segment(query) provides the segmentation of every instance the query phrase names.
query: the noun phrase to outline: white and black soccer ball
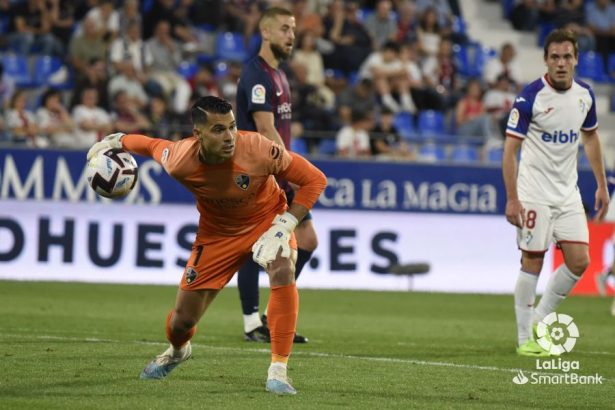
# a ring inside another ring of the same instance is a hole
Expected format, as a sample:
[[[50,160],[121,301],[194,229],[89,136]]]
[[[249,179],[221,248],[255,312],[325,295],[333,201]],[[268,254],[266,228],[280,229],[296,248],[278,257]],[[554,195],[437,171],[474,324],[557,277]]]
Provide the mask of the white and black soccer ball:
[[[131,154],[121,149],[110,149],[100,152],[87,163],[86,176],[88,183],[92,189],[102,196],[108,198],[115,198],[127,195],[134,187],[137,181],[138,175],[138,167],[136,162]]]

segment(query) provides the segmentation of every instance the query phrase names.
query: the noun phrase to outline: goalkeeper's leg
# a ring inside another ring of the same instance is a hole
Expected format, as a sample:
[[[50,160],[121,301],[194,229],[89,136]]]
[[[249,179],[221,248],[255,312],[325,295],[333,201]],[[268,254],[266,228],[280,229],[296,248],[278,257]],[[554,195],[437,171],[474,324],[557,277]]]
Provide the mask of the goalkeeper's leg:
[[[190,340],[194,335],[196,331],[196,325],[219,291],[218,289],[196,290],[191,291],[179,289],[175,308],[169,312],[166,322],[166,335],[171,346],[147,365],[139,377],[142,379],[161,379],[165,377],[176,367],[182,362],[190,358],[192,352]]]
[[[268,322],[270,330],[272,359],[267,378],[266,390],[278,394],[296,394],[296,390],[291,385],[287,375],[287,364],[291,350],[296,327],[299,304],[298,294],[294,279],[294,266],[296,259],[296,250],[292,249],[291,259],[278,256],[269,266],[267,270],[270,278],[271,292],[268,309]]]

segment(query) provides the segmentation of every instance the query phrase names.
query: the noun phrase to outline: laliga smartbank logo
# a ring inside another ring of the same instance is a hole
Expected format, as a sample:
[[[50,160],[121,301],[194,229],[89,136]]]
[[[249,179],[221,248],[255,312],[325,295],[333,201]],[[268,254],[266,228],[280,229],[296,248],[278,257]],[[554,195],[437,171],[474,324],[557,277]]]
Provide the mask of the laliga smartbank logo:
[[[564,360],[560,357],[556,359],[536,359],[536,370],[558,371],[562,373],[531,372],[527,375],[521,370],[514,376],[512,382],[518,385],[535,384],[603,384],[603,376],[598,374],[592,375],[581,375],[577,371],[581,370],[580,361]],[[573,349],[580,334],[578,328],[570,315],[551,313],[538,323],[536,330],[537,343],[552,356],[559,356],[564,353],[570,353]]]

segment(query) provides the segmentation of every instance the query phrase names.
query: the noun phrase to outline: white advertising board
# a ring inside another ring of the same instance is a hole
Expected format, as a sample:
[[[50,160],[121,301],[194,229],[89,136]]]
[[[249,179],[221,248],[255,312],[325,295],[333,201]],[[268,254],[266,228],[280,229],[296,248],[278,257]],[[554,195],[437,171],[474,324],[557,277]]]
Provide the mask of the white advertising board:
[[[326,210],[317,210],[313,212],[320,243],[311,266],[306,267],[299,281],[300,288],[362,289],[373,290],[418,290],[422,291],[512,293],[519,268],[519,252],[516,247],[514,230],[502,216],[485,216]],[[5,200],[0,203],[0,279],[165,284],[178,284],[194,236],[198,215],[194,207],[187,205],[129,205],[21,201]],[[384,273],[394,262],[405,263],[425,262],[431,264],[430,272],[411,279]],[[550,271],[551,261],[550,251],[545,262],[545,270]],[[548,275],[543,274],[538,289],[544,288]],[[267,286],[266,274],[262,274],[261,286]]]

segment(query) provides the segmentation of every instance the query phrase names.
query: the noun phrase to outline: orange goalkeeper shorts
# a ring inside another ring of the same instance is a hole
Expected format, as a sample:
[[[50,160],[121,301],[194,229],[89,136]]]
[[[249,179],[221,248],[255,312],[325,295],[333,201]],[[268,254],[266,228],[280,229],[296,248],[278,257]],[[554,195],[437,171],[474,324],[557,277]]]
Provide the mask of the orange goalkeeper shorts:
[[[247,234],[239,236],[219,236],[205,235],[201,238],[197,237],[194,244],[180,283],[180,289],[185,290],[208,289],[222,289],[252,254],[251,248],[261,235],[269,229],[272,223],[268,220]],[[291,248],[296,250],[298,245],[293,231],[289,243]]]

